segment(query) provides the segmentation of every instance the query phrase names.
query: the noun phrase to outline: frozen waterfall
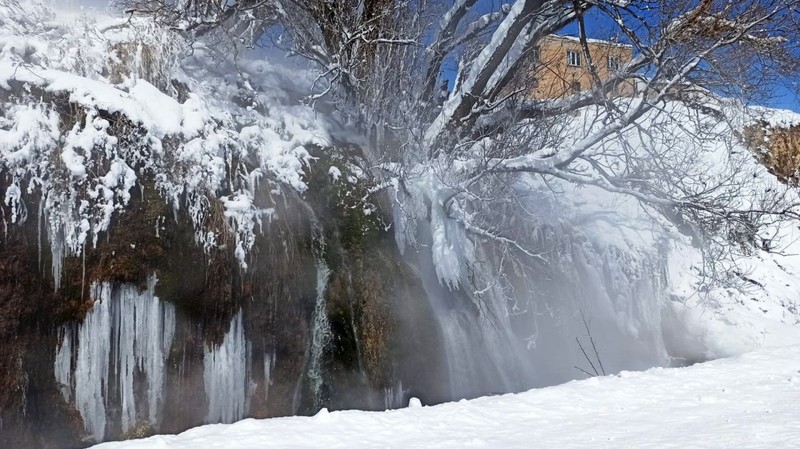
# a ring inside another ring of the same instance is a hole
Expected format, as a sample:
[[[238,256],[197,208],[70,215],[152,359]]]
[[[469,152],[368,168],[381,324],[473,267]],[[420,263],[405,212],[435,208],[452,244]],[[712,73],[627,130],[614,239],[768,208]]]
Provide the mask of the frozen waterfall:
[[[232,319],[227,332],[219,346],[211,347],[206,347],[204,354],[204,368],[203,375],[205,390],[208,400],[208,411],[206,419],[207,423],[231,423],[244,418],[249,410],[251,391],[255,389],[251,384],[250,370],[251,344],[246,340],[241,309]]]
[[[91,289],[94,306],[80,325],[66,325],[62,330],[64,337],[57,350],[54,367],[56,379],[60,385],[63,396],[68,401],[73,400],[84,422],[85,429],[98,441],[103,440],[110,418],[119,421],[123,434],[143,419],[156,426],[158,422],[165,381],[166,362],[175,333],[175,313],[173,305],[154,296],[156,277],[150,277],[146,290],[140,291],[133,285],[126,284],[118,286],[108,283],[94,284]],[[147,397],[136,398],[134,384],[147,381]],[[109,413],[111,404],[120,404],[119,417]]]

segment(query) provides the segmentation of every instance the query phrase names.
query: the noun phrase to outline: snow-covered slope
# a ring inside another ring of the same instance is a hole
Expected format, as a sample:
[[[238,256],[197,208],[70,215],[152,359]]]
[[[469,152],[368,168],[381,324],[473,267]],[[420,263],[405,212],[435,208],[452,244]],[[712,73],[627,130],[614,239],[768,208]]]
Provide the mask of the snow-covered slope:
[[[529,448],[626,447],[649,448],[790,448],[800,443],[800,345],[750,353],[736,358],[715,361],[683,368],[655,369],[644,372],[624,372],[617,376],[594,378],[524,393],[382,412],[349,411],[328,413],[324,411],[313,417],[295,417],[264,420],[246,420],[230,425],[209,425],[193,429],[176,436],[157,436],[142,440],[101,444],[97,449],[284,448],[467,448]]]
[[[702,265],[699,255],[685,247],[677,249],[671,256],[671,292],[677,300],[668,302],[662,316],[665,335],[669,336],[667,343],[674,357],[684,359],[688,362],[733,356],[758,348],[800,343],[800,255],[796,237],[800,232],[797,228],[790,228],[783,241],[787,243],[786,254],[773,254],[761,252],[737,260],[744,282],[734,287],[717,286],[706,292],[697,293],[698,277],[697,272]]]

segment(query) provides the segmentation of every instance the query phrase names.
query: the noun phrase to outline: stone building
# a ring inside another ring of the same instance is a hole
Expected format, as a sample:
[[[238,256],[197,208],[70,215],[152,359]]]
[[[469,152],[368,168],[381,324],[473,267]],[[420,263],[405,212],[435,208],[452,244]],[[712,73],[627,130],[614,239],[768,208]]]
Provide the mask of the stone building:
[[[592,78],[586,53],[577,37],[551,35],[543,38],[534,52],[527,68],[522,71],[523,75],[518,78],[515,88],[523,90],[527,99],[548,99],[559,98],[587,90],[592,86]],[[600,80],[607,80],[618,70],[633,59],[633,46],[609,41],[588,39],[589,52]],[[615,95],[628,96],[636,94],[636,84],[630,81],[621,84],[615,88]]]

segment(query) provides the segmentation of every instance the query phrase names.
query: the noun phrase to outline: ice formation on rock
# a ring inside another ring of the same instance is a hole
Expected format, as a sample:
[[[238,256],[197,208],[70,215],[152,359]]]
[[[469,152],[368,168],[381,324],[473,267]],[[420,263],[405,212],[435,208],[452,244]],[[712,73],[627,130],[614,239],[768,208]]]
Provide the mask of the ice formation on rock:
[[[175,333],[175,307],[153,295],[157,279],[151,277],[145,290],[140,292],[134,285],[124,284],[99,283],[92,286],[93,307],[80,325],[66,325],[62,330],[64,337],[57,351],[54,367],[56,378],[66,401],[73,399],[87,430],[98,442],[103,439],[110,419],[117,420],[124,433],[143,420],[157,425],[165,386],[166,363]],[[134,386],[146,381],[146,397],[136,397]],[[120,416],[110,413],[110,404],[120,404]]]

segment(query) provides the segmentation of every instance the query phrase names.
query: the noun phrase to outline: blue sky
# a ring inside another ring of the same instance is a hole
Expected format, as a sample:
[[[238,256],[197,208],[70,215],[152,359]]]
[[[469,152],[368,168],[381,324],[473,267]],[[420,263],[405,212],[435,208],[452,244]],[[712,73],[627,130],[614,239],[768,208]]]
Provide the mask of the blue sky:
[[[774,98],[766,105],[778,108],[789,109],[800,113],[800,99],[798,96],[797,92],[793,92],[786,87],[780,86],[774,91]]]
[[[794,79],[786,80],[780,85],[771,86],[771,97],[763,101],[763,105],[779,108],[790,109],[800,113],[800,81]],[[596,11],[590,11],[585,18],[588,37],[606,39],[613,36],[624,41],[624,36],[616,36],[615,24],[608,18]],[[477,6],[480,13],[484,13],[498,8],[500,4],[508,2],[508,0],[479,0]],[[578,24],[571,24],[559,32],[559,34],[578,36]],[[447,67],[444,76],[449,79],[455,76],[455,67]]]
[[[764,99],[760,104],[778,108],[790,109],[800,113],[800,101],[798,85],[798,81],[794,79],[787,79],[779,83],[769,87],[769,98]],[[587,33],[590,37],[601,38],[607,38],[615,31],[615,24],[607,17],[598,11],[594,10],[589,12],[586,16],[585,20]],[[577,24],[571,24],[559,33],[569,35],[578,36],[578,28]],[[615,36],[625,41],[624,36]]]

